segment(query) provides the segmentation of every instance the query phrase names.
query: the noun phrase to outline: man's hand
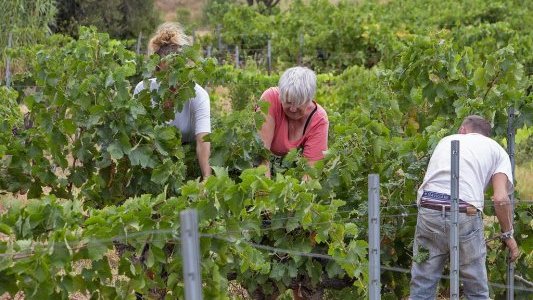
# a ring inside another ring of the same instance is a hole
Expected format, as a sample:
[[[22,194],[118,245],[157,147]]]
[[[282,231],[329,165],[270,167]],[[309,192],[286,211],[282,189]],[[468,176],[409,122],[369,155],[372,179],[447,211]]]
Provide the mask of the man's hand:
[[[271,179],[271,169],[270,162],[267,160],[265,160],[261,162],[260,166],[264,166],[266,167],[265,176],[267,178]]]
[[[204,180],[211,175],[211,168],[209,164],[210,150],[210,142],[203,141],[203,137],[207,135],[207,133],[200,133],[196,135],[196,151],[197,157],[202,175],[203,180]]]
[[[506,246],[509,250],[510,254],[510,261],[513,262],[518,258],[520,253],[519,252],[518,246],[515,239],[514,238],[510,238],[504,241],[504,242]]]
[[[311,176],[307,174],[304,174],[302,178],[302,182],[309,182],[307,181],[311,180]]]

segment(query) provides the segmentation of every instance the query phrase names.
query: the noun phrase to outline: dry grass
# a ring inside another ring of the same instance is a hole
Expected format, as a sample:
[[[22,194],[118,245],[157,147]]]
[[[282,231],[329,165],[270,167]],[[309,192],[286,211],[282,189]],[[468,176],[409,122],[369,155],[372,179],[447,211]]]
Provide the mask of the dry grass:
[[[232,107],[231,100],[229,96],[229,89],[226,87],[220,86],[216,86],[212,88],[212,97],[217,97],[213,104],[214,106],[215,111],[225,113],[229,113],[232,111]]]
[[[0,295],[0,300],[23,300],[25,299],[24,294],[23,292],[19,292],[13,297],[8,294],[7,292],[2,295]]]
[[[165,21],[181,21],[176,19],[176,12],[178,8],[186,9],[190,12],[192,20],[197,20],[202,18],[203,10],[204,7],[207,2],[206,0],[156,0],[155,3],[156,8],[161,12],[162,18]]]
[[[196,21],[200,20],[203,16],[203,10],[206,4],[207,4],[207,0],[155,0],[155,7],[159,10],[164,21],[176,21],[180,22],[182,20],[177,20],[177,15],[176,13],[177,9],[184,9],[190,11],[191,20]],[[291,1],[280,1],[279,7],[283,10],[288,9],[291,4]],[[341,0],[331,0],[332,3],[336,4]],[[353,4],[360,2],[360,0],[351,0]],[[381,0],[380,3],[386,3],[390,0]],[[246,1],[242,0],[241,3],[246,3]]]
[[[239,299],[244,300],[251,299],[250,295],[249,294],[246,289],[241,286],[237,281],[230,281],[229,284],[228,290],[228,294],[232,296],[232,299]]]
[[[519,195],[519,199],[526,200],[533,200],[533,161],[531,161],[518,166],[517,165],[515,170],[516,184],[516,188]]]

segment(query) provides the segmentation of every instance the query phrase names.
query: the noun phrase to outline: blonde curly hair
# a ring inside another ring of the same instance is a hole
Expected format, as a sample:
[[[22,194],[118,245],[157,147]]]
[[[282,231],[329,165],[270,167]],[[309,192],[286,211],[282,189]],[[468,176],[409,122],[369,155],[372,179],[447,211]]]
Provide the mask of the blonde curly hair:
[[[192,44],[191,38],[185,34],[183,28],[179,23],[175,22],[165,22],[158,27],[156,31],[153,35],[148,44],[148,51],[150,55],[156,53],[160,56],[163,57],[171,53],[175,53],[180,51],[183,46],[188,46]]]

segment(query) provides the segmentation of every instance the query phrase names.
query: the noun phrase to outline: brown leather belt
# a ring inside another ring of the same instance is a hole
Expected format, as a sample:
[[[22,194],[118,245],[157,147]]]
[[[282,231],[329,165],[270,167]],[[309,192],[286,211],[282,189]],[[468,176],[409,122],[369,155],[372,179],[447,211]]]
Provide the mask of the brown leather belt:
[[[422,207],[439,211],[449,211],[451,210],[451,206],[449,205],[437,204],[425,202],[420,204],[420,207]],[[465,213],[470,216],[475,215],[479,212],[478,211],[474,206],[470,205],[467,206],[459,207],[459,212],[461,213]]]

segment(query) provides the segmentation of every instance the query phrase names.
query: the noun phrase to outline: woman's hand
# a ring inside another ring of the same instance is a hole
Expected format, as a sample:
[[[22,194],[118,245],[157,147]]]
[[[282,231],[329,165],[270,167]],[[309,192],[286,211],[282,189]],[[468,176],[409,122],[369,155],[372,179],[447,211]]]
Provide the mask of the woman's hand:
[[[271,179],[271,169],[270,162],[267,160],[265,160],[261,162],[260,166],[264,166],[266,167],[265,176],[266,177],[270,179]]]

